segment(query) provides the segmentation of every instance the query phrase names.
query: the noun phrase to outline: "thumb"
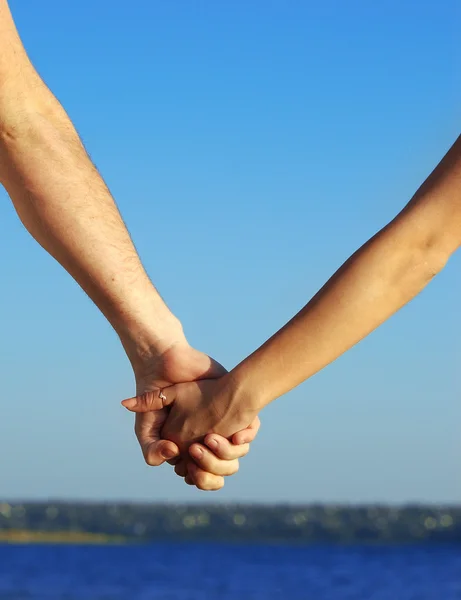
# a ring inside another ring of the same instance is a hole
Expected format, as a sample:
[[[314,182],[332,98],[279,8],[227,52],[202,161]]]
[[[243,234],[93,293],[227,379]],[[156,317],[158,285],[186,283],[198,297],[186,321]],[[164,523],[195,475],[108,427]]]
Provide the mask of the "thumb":
[[[231,439],[234,445],[240,445],[253,442],[257,435],[260,428],[261,423],[259,417],[256,417],[250,425],[245,429],[234,434]]]
[[[221,377],[228,373],[226,368],[210,356],[206,356],[210,361],[208,370],[204,374],[200,379],[216,379]]]
[[[167,440],[156,440],[151,442],[144,447],[143,452],[146,463],[151,466],[159,466],[166,461],[169,461],[179,456],[179,449],[176,444]]]
[[[153,411],[148,413],[136,415],[135,426],[135,432],[146,462],[149,466],[158,466],[167,460],[170,460],[179,455],[179,449],[176,444],[170,441],[160,439],[160,431],[166,419],[166,411]]]
[[[163,389],[158,388],[124,400],[120,403],[131,412],[141,413],[160,410],[172,404],[176,398],[176,386],[172,386]]]

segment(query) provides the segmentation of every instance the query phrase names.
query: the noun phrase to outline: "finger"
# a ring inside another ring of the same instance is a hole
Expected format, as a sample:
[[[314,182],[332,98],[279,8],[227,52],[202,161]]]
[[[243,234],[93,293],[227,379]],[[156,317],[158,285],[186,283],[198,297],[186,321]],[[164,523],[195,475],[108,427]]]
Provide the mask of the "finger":
[[[176,393],[175,386],[171,386],[163,389],[157,388],[131,398],[126,399],[121,402],[123,406],[132,412],[140,413],[160,410],[172,404],[176,397]]]
[[[173,457],[179,455],[179,448],[172,442],[165,440],[161,440],[152,442],[144,446],[143,453],[146,463],[150,466],[159,466]]]
[[[236,445],[225,438],[216,434],[210,434],[205,437],[204,443],[217,458],[228,461],[240,458],[248,454],[250,448],[249,444],[244,444]],[[195,447],[198,444],[194,444]]]
[[[249,427],[246,429],[236,433],[231,437],[233,444],[239,445],[246,443],[251,443],[256,437],[259,431],[261,423],[259,417],[256,417]]]
[[[194,483],[197,488],[203,491],[216,491],[224,487],[224,478],[219,476],[214,475],[206,472],[202,470],[193,463],[188,463],[188,478],[192,478]]]
[[[226,476],[231,476],[238,472],[239,468],[239,464],[237,459],[231,460],[222,460],[218,458],[208,449],[198,444],[193,444],[189,450],[191,456],[200,469],[213,475]]]
[[[187,474],[187,464],[185,460],[181,460],[176,465],[174,469],[175,473],[179,476],[184,478]]]
[[[142,414],[137,414],[135,421],[135,432],[143,454],[146,463],[152,466],[159,466],[165,461],[179,455],[179,449],[176,444],[168,440],[160,440],[160,431],[167,417],[166,411],[153,411],[153,412]]]
[[[195,486],[195,484],[193,480],[190,476],[187,475],[185,478],[185,483],[190,486]]]

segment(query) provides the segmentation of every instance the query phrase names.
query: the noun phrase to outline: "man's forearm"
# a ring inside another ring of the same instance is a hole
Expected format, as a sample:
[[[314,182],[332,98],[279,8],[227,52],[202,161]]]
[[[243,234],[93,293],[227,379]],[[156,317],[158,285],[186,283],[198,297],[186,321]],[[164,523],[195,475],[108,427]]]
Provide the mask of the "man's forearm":
[[[5,86],[0,90],[0,180],[7,190],[24,225],[37,241],[72,275],[105,315],[119,335],[132,361],[137,360],[139,354],[161,351],[182,335],[180,323],[170,312],[147,277],[130,237],[109,191],[88,156],[70,120],[62,108],[43,83],[35,80],[33,93],[25,94],[23,81]]]
[[[228,375],[235,392],[237,402],[254,402],[259,409],[285,393],[326,366],[362,339],[418,294],[442,267],[461,242],[461,138],[459,138],[448,154],[402,213],[351,257],[308,304],[302,311],[252,355],[246,359]]]

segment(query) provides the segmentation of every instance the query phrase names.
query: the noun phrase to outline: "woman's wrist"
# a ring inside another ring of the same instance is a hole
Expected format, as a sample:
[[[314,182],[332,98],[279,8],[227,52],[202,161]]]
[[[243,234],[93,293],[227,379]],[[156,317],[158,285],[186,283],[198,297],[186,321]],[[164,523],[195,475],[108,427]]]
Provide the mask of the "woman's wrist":
[[[243,362],[222,378],[223,383],[231,396],[231,402],[236,412],[240,412],[247,415],[253,419],[271,400],[266,392],[264,386],[260,385],[253,375],[250,368]]]

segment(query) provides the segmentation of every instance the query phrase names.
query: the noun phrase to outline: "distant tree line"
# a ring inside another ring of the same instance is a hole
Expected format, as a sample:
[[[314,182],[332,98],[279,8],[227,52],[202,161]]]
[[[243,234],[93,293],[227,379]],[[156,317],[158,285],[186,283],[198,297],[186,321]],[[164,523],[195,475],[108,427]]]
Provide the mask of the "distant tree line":
[[[402,507],[383,506],[277,505],[195,505],[84,503],[60,502],[24,503],[0,502],[0,530],[10,530],[50,532],[82,532],[121,536],[140,541],[171,540],[266,542],[317,543],[385,543],[438,542],[461,543],[461,507],[408,506]]]

